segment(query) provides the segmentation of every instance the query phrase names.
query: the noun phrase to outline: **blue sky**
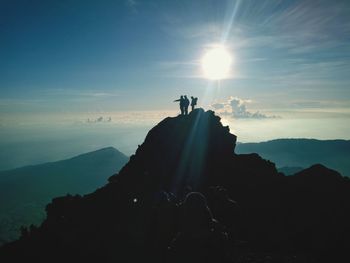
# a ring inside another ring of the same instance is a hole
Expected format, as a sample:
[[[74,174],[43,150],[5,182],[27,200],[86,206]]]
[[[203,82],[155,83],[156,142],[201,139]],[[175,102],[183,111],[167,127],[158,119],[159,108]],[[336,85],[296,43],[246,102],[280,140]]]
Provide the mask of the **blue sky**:
[[[349,17],[350,5],[347,1],[156,1],[2,1],[0,10],[2,39],[0,49],[0,67],[1,111],[8,111],[70,111],[103,110],[114,111],[135,109],[139,110],[171,108],[170,100],[182,93],[203,95],[211,84],[200,76],[200,66],[198,62],[208,46],[214,43],[223,43],[231,49],[235,60],[232,79],[222,81],[220,91],[215,91],[211,99],[220,99],[235,96],[271,105],[277,109],[300,104],[300,108],[324,104],[319,106],[348,108],[350,95],[349,89],[350,51],[350,21]]]
[[[350,128],[344,125],[350,118],[350,1],[286,0],[255,1],[251,0],[211,1],[207,0],[151,1],[132,0],[100,1],[5,1],[0,2],[0,109],[1,127],[8,130],[6,134],[12,134],[15,129],[21,129],[24,119],[26,124],[38,125],[38,119],[49,125],[60,123],[69,115],[74,121],[68,123],[78,123],[90,117],[114,115],[113,122],[117,125],[120,121],[119,117],[135,111],[162,113],[172,111],[176,116],[177,105],[171,102],[181,94],[199,96],[199,105],[208,109],[216,109],[228,123],[232,123],[232,129],[242,133],[237,135],[249,141],[277,138],[294,134],[268,132],[269,136],[261,138],[250,130],[261,124],[266,130],[284,124],[288,130],[296,126],[305,125],[295,133],[297,137],[331,138],[338,137],[349,139]],[[234,60],[231,77],[219,82],[206,80],[202,75],[200,61],[206,50],[217,43],[225,45],[232,54]],[[148,123],[148,127],[162,120],[152,117]],[[239,117],[241,127],[233,127]]]

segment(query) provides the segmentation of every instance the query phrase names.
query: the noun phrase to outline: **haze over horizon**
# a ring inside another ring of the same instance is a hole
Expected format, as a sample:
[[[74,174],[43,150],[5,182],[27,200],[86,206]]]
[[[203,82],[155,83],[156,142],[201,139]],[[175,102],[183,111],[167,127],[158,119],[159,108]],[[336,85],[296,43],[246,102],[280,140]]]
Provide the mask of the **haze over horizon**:
[[[12,168],[21,165],[60,159],[107,146],[113,146],[127,154],[131,154],[142,141],[150,128],[167,116],[177,116],[179,106],[172,101],[183,94],[198,96],[200,107],[214,110],[238,137],[238,141],[253,142],[285,138],[350,139],[350,92],[349,88],[350,74],[350,36],[349,1],[239,1],[141,1],[135,0],[101,1],[14,1],[0,2],[0,28],[2,36],[0,47],[0,167]],[[203,76],[201,60],[208,49],[217,44],[225,46],[232,56],[232,67],[229,75],[221,80],[209,80]]]

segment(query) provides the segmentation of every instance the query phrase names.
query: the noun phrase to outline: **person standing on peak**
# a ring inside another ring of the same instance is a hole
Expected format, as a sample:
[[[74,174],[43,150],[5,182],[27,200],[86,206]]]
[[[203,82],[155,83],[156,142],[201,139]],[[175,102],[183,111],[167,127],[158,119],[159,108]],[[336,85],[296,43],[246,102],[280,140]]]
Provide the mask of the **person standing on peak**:
[[[189,100],[185,94],[184,99],[184,114],[187,115],[188,115],[188,108],[190,103]]]
[[[179,101],[180,111],[181,111],[181,115],[184,115],[184,109],[185,111],[184,103],[185,105],[185,100],[183,95],[181,95],[180,99],[174,100],[174,102],[175,102]]]
[[[192,95],[191,98],[191,110],[192,112],[197,104],[197,102],[198,98],[196,96],[195,99]]]

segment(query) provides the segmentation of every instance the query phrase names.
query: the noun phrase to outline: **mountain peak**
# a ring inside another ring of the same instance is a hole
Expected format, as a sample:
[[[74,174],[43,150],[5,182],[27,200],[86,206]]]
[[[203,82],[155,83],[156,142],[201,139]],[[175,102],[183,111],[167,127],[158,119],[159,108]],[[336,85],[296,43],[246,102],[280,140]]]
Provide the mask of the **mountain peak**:
[[[189,115],[180,115],[176,117],[168,117],[162,121],[152,129],[150,131],[146,137],[143,146],[149,145],[151,143],[162,144],[162,148],[166,151],[170,152],[175,147],[183,147],[182,150],[191,150],[198,154],[203,145],[207,145],[207,149],[202,149],[202,151],[214,151],[212,150],[220,151],[221,154],[227,153],[233,155],[236,143],[236,136],[229,132],[229,127],[222,125],[220,117],[215,115],[214,111],[205,111],[201,108],[193,110]],[[171,147],[168,150],[165,146]]]
[[[111,183],[117,179],[119,180],[125,176],[130,177],[129,174],[139,174],[139,181],[147,180],[147,182],[153,179],[157,181],[157,185],[171,191],[177,191],[187,185],[196,188],[206,181],[207,175],[218,169],[217,165],[226,161],[234,156],[234,151],[236,143],[236,136],[230,133],[228,126],[224,127],[220,121],[220,117],[216,116],[213,111],[205,111],[202,109],[196,109],[189,114],[166,118],[153,128],[148,133],[143,144],[137,149],[135,155],[131,156],[130,161],[122,170],[119,174],[110,178]]]
[[[326,179],[332,179],[330,178],[342,180],[343,179],[342,175],[338,172],[332,169],[330,169],[325,166],[321,164],[315,164],[295,174],[294,176],[299,177],[308,178],[312,178],[320,180],[321,178]]]
[[[103,148],[89,152],[81,154],[80,154],[69,159],[67,160],[73,160],[85,158],[89,158],[91,157],[96,158],[96,156],[113,155],[119,155],[123,157],[127,158],[126,156],[115,148],[113,147],[107,147]]]

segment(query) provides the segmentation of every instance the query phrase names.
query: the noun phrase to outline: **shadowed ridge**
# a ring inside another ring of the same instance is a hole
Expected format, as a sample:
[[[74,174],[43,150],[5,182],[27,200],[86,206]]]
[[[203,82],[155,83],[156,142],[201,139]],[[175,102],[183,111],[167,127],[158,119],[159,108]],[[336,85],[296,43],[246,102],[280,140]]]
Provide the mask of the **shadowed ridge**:
[[[331,178],[338,179],[343,179],[343,176],[338,172],[332,169],[330,169],[325,166],[321,164],[315,164],[295,174],[294,176],[303,177],[312,177],[316,179],[320,179],[322,177],[328,178],[331,179]]]
[[[105,158],[115,157],[119,159],[123,163],[127,162],[128,158],[125,154],[113,147],[107,147],[89,152],[84,153],[76,156],[61,160],[57,161],[47,162],[34,165],[28,165],[12,169],[0,171],[0,177],[7,174],[7,173],[11,173],[15,171],[19,171],[23,170],[23,171],[32,169],[36,169],[41,166],[44,167],[55,166],[59,165],[63,163],[70,163],[83,162],[91,160],[92,161],[100,158],[107,157]]]
[[[333,198],[337,198],[343,194],[342,191],[346,191],[350,185],[350,181],[348,177],[344,177],[336,171],[328,168],[323,165],[319,164],[315,164],[293,175],[289,176],[286,179],[293,187],[291,191],[294,191],[297,187],[301,193],[305,194],[304,198],[307,200],[309,196],[313,195],[317,196],[320,195],[320,200],[325,198],[329,202],[329,195],[333,195],[332,199]]]
[[[125,159],[128,158],[127,156],[115,148],[113,147],[106,147],[97,150],[86,153],[81,154],[68,159],[62,160],[63,161],[74,160],[92,157],[96,157],[107,155],[114,155],[122,157]]]
[[[284,199],[285,205],[284,210],[289,218],[285,234],[293,247],[298,247],[315,253],[318,262],[348,262],[350,258],[348,253],[350,245],[350,241],[349,237],[350,231],[349,225],[350,215],[350,181],[348,177],[343,177],[339,173],[320,164],[315,164],[293,175],[285,177]]]

